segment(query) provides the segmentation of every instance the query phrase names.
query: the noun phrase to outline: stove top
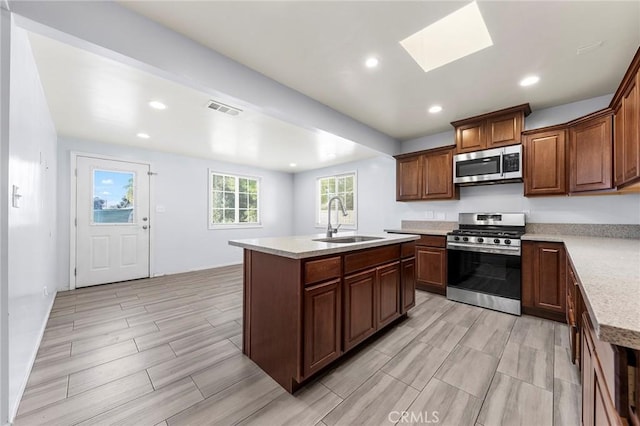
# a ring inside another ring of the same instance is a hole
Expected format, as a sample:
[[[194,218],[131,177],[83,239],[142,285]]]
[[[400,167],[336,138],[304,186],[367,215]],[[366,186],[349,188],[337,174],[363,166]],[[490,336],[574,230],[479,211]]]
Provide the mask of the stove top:
[[[525,232],[525,215],[521,213],[459,213],[459,229],[454,230],[447,235],[447,248],[451,249],[514,255],[520,255],[520,238]]]
[[[451,232],[452,235],[480,236],[485,237],[497,237],[512,238],[516,239],[521,237],[524,233],[524,231],[512,230],[500,230],[470,229],[456,229]]]

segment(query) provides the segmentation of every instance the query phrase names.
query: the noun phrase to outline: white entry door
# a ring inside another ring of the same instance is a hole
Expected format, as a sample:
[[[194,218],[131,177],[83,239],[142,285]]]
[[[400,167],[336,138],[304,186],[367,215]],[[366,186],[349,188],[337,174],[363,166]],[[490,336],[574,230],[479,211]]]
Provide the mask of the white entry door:
[[[80,287],[149,277],[149,165],[81,156],[76,156],[76,287]]]

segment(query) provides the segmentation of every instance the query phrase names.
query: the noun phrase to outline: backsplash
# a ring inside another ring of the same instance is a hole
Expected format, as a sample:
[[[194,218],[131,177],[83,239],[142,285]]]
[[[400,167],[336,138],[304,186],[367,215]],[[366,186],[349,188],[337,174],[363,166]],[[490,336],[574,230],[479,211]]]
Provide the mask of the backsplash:
[[[458,227],[458,223],[450,221],[436,221],[402,220],[401,223],[401,229],[414,229],[418,230],[423,229],[435,230],[450,231]]]
[[[554,223],[527,223],[525,232],[535,234],[545,234],[570,235],[617,238],[640,239],[640,225],[610,224],[576,224]]]
[[[526,223],[526,233],[533,234],[570,235],[600,237],[617,238],[640,239],[640,225],[612,224],[577,224],[555,223]],[[401,229],[416,229],[449,231],[458,228],[458,223],[450,221],[439,221],[401,220]]]

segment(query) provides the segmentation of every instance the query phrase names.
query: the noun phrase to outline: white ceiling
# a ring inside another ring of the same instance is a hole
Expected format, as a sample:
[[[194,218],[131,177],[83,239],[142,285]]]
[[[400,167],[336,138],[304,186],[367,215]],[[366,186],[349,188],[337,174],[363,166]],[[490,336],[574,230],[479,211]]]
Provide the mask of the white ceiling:
[[[400,41],[469,2],[433,1],[139,1],[120,4],[227,56],[350,117],[395,138],[403,140],[451,129],[449,122],[529,101],[534,110],[614,92],[640,42],[640,1],[616,1],[478,2],[494,45],[462,59],[425,73],[400,45]],[[205,108],[211,95],[105,57],[33,33],[29,36],[54,122],[61,136],[134,146],[291,172],[302,171],[371,157],[379,153],[344,138],[300,127],[258,112],[245,102],[242,114],[234,118]],[[517,82],[528,74],[539,74],[539,84],[522,89]],[[152,110],[147,104],[150,100],[161,100],[169,106],[165,111]],[[364,60],[372,55],[381,60],[378,69],[364,68]],[[577,48],[602,42],[599,48],[577,56]],[[445,109],[437,114],[428,114],[427,109],[437,103]],[[150,140],[136,138],[138,131],[150,134]],[[214,88],[224,94],[225,87]]]
[[[375,151],[334,135],[305,129],[251,110],[246,110],[234,117],[207,108],[209,95],[118,62],[34,33],[28,33],[51,113],[59,135],[73,138],[125,145],[256,166],[274,170],[297,172],[376,156]],[[167,105],[167,109],[160,111],[149,108],[148,101],[159,100]],[[135,136],[140,132],[149,134],[150,139],[142,139]]]
[[[137,1],[120,3],[131,9],[382,132],[399,139],[407,139],[450,129],[449,122],[513,105],[529,102],[534,110],[610,93],[615,90],[640,43],[640,1],[550,1],[536,2],[506,1],[479,1],[478,5],[494,42],[493,46],[425,74],[398,42],[469,2],[435,1]],[[527,88],[518,87],[518,80],[531,73],[540,75],[540,84]],[[366,69],[363,64],[368,55],[375,55],[381,62],[377,69]],[[588,53],[576,55],[577,48],[599,42],[603,45]],[[428,115],[427,110],[432,104],[440,104],[445,109],[437,115]]]

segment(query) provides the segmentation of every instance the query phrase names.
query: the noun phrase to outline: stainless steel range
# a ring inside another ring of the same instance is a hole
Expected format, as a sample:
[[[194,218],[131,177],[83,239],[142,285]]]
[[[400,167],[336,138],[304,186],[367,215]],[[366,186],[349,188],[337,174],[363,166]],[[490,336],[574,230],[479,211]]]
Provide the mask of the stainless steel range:
[[[453,231],[447,235],[448,262],[447,275],[447,298],[458,301],[513,314],[521,315],[521,237],[525,231],[525,213],[459,213],[459,229]]]

